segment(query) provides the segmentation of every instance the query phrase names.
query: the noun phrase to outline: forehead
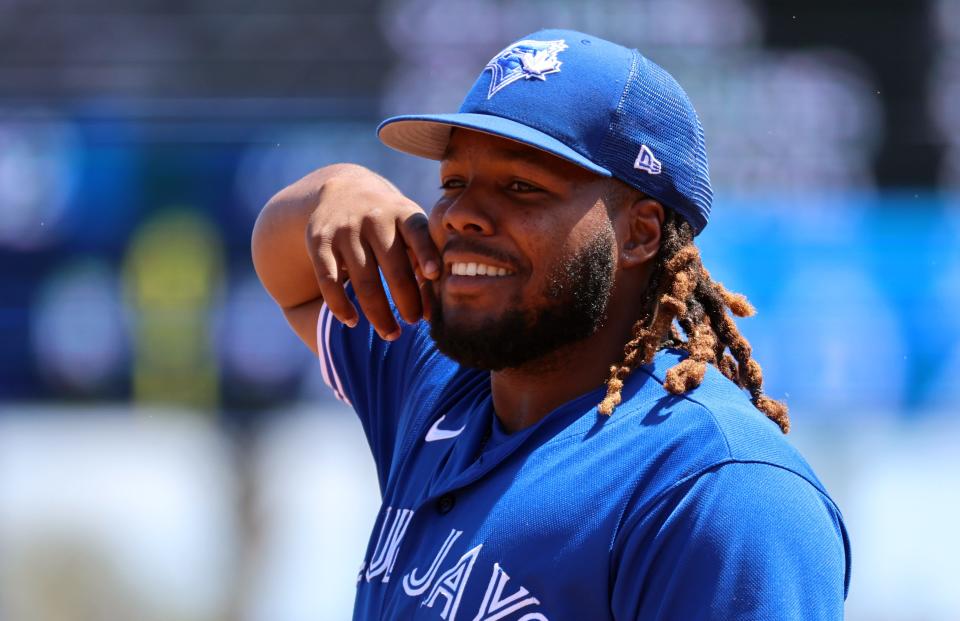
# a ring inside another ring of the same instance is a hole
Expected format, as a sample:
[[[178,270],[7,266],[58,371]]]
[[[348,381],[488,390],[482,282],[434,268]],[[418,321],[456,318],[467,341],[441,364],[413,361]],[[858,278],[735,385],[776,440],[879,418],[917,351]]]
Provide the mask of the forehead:
[[[441,160],[443,164],[460,162],[475,159],[485,163],[531,166],[543,169],[574,180],[598,180],[602,177],[566,160],[536,148],[511,140],[472,130],[453,128],[450,139]]]

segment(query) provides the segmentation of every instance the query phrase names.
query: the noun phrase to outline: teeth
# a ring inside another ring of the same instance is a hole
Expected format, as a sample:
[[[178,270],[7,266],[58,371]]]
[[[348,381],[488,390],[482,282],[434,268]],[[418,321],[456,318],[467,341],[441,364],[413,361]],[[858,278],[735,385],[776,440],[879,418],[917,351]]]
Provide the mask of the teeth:
[[[489,265],[481,263],[471,262],[457,262],[450,265],[452,275],[465,276],[506,276],[510,273],[506,268]]]

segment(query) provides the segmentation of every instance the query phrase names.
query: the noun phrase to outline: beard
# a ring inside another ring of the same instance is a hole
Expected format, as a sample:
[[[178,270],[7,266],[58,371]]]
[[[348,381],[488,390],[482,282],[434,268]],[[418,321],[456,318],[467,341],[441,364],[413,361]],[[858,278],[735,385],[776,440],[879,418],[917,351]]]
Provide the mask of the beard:
[[[464,366],[493,371],[518,367],[546,357],[563,347],[591,336],[603,325],[614,282],[613,233],[609,229],[599,233],[577,252],[552,269],[543,292],[546,303],[531,309],[509,308],[499,317],[468,328],[449,324],[445,321],[440,295],[433,296],[430,334],[441,353]]]

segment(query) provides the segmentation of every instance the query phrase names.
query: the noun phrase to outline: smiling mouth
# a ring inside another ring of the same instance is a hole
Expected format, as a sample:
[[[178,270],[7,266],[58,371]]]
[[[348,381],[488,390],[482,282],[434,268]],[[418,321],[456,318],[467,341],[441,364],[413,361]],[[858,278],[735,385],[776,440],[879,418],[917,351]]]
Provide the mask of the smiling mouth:
[[[511,276],[514,272],[505,268],[477,262],[455,262],[451,264],[450,271],[452,275],[461,276],[475,276],[498,277]]]

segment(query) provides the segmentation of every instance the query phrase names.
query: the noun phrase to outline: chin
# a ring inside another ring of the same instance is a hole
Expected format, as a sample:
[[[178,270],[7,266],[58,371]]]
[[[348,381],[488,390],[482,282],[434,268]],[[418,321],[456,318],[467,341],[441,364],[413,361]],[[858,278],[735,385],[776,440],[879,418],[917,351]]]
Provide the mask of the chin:
[[[494,371],[523,364],[526,360],[522,335],[528,323],[528,317],[518,309],[500,309],[496,314],[458,304],[447,305],[435,304],[432,310],[431,333],[439,351],[456,362],[467,367]]]
[[[489,316],[465,318],[455,311],[449,312],[437,305],[432,312],[431,335],[441,353],[465,367],[494,371],[521,367],[545,359],[562,348],[594,334],[604,318],[603,313],[587,317],[570,312],[571,306],[563,305],[527,311],[511,308],[494,317]]]
[[[494,310],[482,309],[466,304],[444,304],[440,313],[441,320],[447,329],[458,334],[475,334],[479,337],[484,331],[494,328],[504,319],[505,315],[514,314],[523,314],[515,309],[511,310],[501,306]]]

